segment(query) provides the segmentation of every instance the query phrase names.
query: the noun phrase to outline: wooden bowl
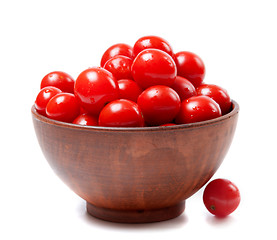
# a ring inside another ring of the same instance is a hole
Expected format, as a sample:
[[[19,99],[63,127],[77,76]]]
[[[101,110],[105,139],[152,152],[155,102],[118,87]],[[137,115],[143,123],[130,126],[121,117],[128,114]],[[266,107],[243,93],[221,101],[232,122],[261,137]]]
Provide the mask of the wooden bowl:
[[[221,117],[211,120],[190,124],[162,127],[122,128],[83,126],[61,122],[49,119],[37,113],[33,105],[32,110],[33,123],[40,146],[46,158],[56,174],[77,194],[87,202],[87,209],[88,213],[98,218],[115,222],[135,223],[160,221],[169,219],[179,216],[185,209],[185,200],[201,188],[214,174],[222,162],[230,146],[235,130],[238,117],[239,105],[233,100],[231,112]]]

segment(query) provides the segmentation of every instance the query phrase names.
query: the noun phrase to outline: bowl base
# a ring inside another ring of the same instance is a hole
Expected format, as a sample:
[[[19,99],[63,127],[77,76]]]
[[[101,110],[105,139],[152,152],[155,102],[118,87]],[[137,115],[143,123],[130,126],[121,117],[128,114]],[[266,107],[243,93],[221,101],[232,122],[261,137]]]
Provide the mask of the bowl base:
[[[173,206],[160,209],[146,210],[116,210],[98,207],[94,206],[94,205],[87,202],[87,212],[94,217],[104,220],[112,222],[123,223],[147,223],[163,221],[175,218],[182,214],[185,208],[185,201]]]

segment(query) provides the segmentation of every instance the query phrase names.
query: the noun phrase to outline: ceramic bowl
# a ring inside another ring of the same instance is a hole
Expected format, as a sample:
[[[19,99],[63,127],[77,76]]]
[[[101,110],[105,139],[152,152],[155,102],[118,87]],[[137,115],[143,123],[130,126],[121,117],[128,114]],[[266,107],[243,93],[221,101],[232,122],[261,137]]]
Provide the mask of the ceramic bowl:
[[[92,216],[109,221],[132,223],[152,222],[166,220],[179,216],[185,210],[185,200],[199,190],[214,174],[222,162],[231,144],[236,127],[238,117],[239,105],[233,100],[230,113],[215,119],[196,123],[162,127],[122,128],[84,126],[55,121],[38,114],[33,105],[32,110],[33,122],[38,141],[45,157],[56,174],[77,194],[87,202],[87,210]]]

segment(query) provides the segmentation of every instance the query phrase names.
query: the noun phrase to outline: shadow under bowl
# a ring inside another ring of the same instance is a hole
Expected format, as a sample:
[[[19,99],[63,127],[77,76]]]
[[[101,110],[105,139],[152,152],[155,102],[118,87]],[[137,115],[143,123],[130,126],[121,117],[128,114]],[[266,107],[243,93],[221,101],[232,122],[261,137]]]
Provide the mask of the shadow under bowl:
[[[199,190],[214,174],[222,162],[231,144],[234,134],[238,117],[239,105],[233,100],[231,112],[218,118],[202,122],[163,127],[119,128],[91,126],[82,126],[53,120],[38,114],[33,106],[31,111],[35,130],[38,141],[45,157],[54,171],[73,191],[87,202],[87,212],[93,216],[107,221],[131,223],[140,223],[161,221],[171,219],[180,215],[185,209],[185,200]]]

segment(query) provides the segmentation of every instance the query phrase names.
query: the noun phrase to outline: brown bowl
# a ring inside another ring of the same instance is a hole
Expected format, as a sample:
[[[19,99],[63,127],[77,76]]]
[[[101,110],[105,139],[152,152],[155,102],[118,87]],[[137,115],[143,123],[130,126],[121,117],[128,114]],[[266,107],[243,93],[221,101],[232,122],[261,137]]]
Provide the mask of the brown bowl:
[[[214,174],[223,160],[230,146],[235,130],[238,117],[239,107],[237,103],[233,101],[231,112],[221,117],[211,120],[190,124],[162,127],[122,128],[83,126],[61,122],[49,119],[37,113],[33,105],[32,110],[33,123],[40,146],[50,165],[58,176],[77,194],[87,202],[87,211],[95,217],[110,221],[135,223],[142,222],[152,222],[170,219],[179,216],[185,209],[185,200],[201,188]]]

